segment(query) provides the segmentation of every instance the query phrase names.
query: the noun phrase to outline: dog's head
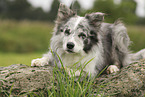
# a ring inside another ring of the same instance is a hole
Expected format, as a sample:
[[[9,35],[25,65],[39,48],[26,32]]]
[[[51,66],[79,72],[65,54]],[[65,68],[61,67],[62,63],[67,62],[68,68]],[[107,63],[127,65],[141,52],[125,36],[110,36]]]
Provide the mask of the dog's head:
[[[104,18],[104,14],[99,12],[95,13],[88,14],[83,17],[78,16],[75,12],[63,4],[60,4],[56,21],[56,30],[54,34],[57,35],[61,34],[62,36],[63,34],[62,44],[63,50],[67,52],[68,53],[81,53],[83,52],[88,53],[90,51],[94,44],[97,44],[99,40],[98,37],[98,33],[100,29],[100,25]]]

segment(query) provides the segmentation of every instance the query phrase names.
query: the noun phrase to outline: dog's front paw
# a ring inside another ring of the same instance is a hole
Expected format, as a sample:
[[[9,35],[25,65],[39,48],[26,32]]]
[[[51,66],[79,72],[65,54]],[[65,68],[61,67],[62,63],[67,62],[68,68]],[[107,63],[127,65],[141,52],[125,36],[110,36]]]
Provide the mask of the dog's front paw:
[[[111,73],[115,73],[120,70],[118,68],[116,65],[111,65],[107,68],[107,73],[109,74]]]
[[[39,58],[37,59],[33,59],[31,62],[31,66],[41,66],[48,65],[48,60],[45,59],[47,58]]]

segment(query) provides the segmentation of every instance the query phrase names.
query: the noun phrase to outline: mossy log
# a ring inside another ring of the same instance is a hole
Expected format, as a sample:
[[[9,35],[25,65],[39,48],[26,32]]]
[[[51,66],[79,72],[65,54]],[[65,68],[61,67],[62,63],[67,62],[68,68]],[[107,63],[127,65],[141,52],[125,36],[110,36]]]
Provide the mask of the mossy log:
[[[52,87],[52,80],[54,75],[53,70],[54,67],[52,66],[38,67],[33,67],[21,64],[17,64],[6,67],[0,67],[0,95],[3,97],[7,97],[8,95],[19,96],[32,92],[44,91],[42,92],[45,93],[45,90],[53,88]],[[112,74],[107,75],[107,74],[102,75],[94,80],[93,85],[90,87],[93,88],[96,93],[91,93],[95,96],[104,95],[102,96],[121,97],[144,97],[145,95],[145,62],[143,59],[142,61],[134,63],[122,68],[119,72]]]

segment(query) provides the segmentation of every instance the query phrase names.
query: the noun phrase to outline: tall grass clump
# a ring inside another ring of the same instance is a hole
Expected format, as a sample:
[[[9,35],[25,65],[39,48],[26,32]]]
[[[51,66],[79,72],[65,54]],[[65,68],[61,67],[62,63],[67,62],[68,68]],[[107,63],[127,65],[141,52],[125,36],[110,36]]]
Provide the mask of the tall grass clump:
[[[53,80],[53,85],[51,90],[48,90],[48,93],[49,97],[92,97],[96,96],[97,97],[101,95],[102,95],[101,97],[104,95],[102,94],[98,94],[100,89],[94,89],[94,86],[92,85],[97,84],[93,82],[95,82],[95,78],[90,78],[92,77],[87,78],[87,74],[85,77],[83,74],[84,72],[81,73],[79,77],[77,77],[75,76],[75,72],[72,72],[71,74],[71,78],[67,71],[63,68],[62,71],[59,71],[58,68],[55,68],[53,74],[53,76],[55,76]],[[106,85],[101,85],[98,87],[102,88]],[[83,71],[82,69],[81,71]]]
[[[85,63],[83,68],[77,68],[70,70],[68,68],[64,67],[64,66],[58,54],[57,56],[58,58],[62,67],[59,70],[58,65],[55,61],[56,65],[56,66],[53,71],[53,85],[51,90],[48,90],[48,95],[52,97],[80,97],[84,96],[82,97],[88,96],[88,97],[92,95],[92,89],[90,88],[92,84],[93,80],[92,78],[91,80],[87,78],[88,74],[84,75],[86,76],[82,76],[83,74],[83,70],[87,64],[93,60],[93,59]],[[75,72],[78,70],[81,70],[80,73],[79,77],[75,76]],[[79,63],[79,62],[76,63],[72,65],[75,67],[75,65]],[[82,79],[83,77],[83,81]],[[53,52],[52,53],[53,55]]]
[[[78,79],[77,81],[75,76],[74,75],[73,77],[74,73],[73,71],[71,78],[67,73],[64,72],[66,72],[65,69],[63,69],[64,73],[61,72],[63,71],[58,71],[57,68],[55,68],[54,73],[53,73],[56,79],[53,79],[53,85],[51,90],[48,90],[48,95],[51,95],[51,97],[75,97],[88,96],[86,97],[92,96],[93,92],[91,91],[94,91],[90,88],[92,84],[92,80],[88,80],[87,78],[84,78],[82,82],[78,77]],[[57,80],[57,82],[54,81]]]

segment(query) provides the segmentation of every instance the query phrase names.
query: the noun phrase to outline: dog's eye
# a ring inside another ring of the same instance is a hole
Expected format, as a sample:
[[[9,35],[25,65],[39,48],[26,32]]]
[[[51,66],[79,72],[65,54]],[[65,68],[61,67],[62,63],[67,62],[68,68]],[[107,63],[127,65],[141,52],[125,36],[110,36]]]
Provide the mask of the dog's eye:
[[[97,34],[93,31],[90,31],[91,36],[92,35],[96,35]]]
[[[83,39],[87,38],[85,37],[87,36],[83,33],[80,33],[78,36]]]
[[[66,36],[70,35],[70,29],[66,29],[64,33],[66,34],[64,35],[68,35]]]
[[[60,32],[63,32],[63,29],[61,27]]]

